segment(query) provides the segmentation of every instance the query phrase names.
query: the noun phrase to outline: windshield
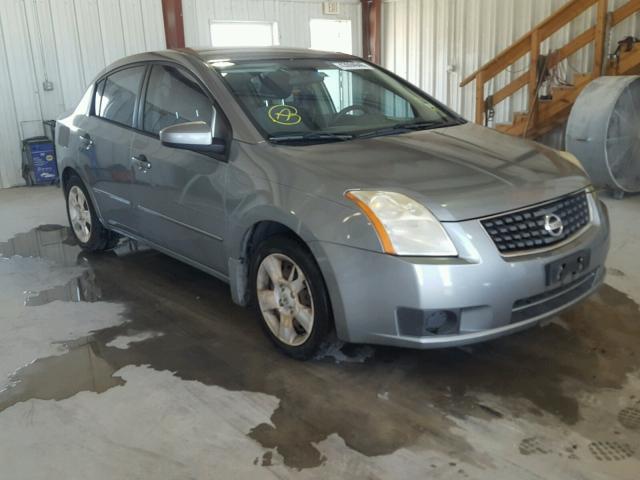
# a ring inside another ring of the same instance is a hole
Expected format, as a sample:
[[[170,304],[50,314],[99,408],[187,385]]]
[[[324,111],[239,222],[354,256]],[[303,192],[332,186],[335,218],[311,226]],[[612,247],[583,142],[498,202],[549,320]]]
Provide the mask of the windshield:
[[[459,123],[460,119],[435,104],[426,96],[418,93],[380,69],[359,60],[294,59],[284,60],[252,61],[235,62],[229,61],[213,63],[212,67],[218,71],[245,111],[257,127],[270,141],[282,143],[336,141],[349,140],[353,138],[395,134],[418,129],[436,128]]]

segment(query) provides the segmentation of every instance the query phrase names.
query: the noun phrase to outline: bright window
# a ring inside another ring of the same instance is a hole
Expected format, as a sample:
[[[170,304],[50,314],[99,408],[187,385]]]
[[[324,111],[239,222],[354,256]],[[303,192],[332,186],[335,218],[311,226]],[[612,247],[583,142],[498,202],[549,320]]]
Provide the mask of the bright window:
[[[352,29],[350,20],[316,19],[310,19],[310,26],[311,48],[317,50],[322,50],[352,54]]]
[[[276,22],[254,22],[230,21],[228,22],[212,22],[210,28],[212,45],[216,47],[220,46],[224,47],[229,46],[273,46],[279,44],[278,28]]]

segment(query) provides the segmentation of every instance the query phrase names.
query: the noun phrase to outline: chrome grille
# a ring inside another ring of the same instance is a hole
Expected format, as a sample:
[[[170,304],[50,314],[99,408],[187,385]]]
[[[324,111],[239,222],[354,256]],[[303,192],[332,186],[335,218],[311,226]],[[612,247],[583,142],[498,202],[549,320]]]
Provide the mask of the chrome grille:
[[[480,221],[501,253],[509,254],[549,247],[559,243],[571,237],[588,225],[591,219],[589,206],[586,191],[568,196],[540,205]],[[563,226],[562,233],[556,236],[551,235],[545,228],[545,217],[551,214],[555,215],[561,219]]]

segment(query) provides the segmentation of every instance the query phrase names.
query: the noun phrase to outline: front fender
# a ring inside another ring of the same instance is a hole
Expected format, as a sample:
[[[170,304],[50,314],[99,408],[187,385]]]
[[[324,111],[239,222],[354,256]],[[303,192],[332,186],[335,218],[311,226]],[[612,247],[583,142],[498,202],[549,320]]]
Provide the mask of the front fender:
[[[368,220],[356,206],[351,207],[319,197],[299,189],[271,181],[265,178],[250,176],[236,169],[232,169],[229,176],[227,192],[226,205],[228,223],[225,238],[225,246],[229,256],[235,258],[242,258],[247,235],[257,223],[267,221],[279,223],[293,231],[307,244],[318,241],[333,243],[380,252],[381,248],[377,235]]]
[[[228,193],[226,201],[228,224],[225,239],[225,247],[229,257],[228,272],[232,297],[235,303],[246,306],[248,299],[247,293],[248,265],[246,254],[249,237],[255,226],[262,222],[274,222],[291,230],[307,244],[319,266],[329,293],[338,338],[348,338],[343,306],[331,264],[322,246],[324,242],[380,252],[382,251],[377,235],[365,216],[354,206],[350,209],[344,205],[321,198],[298,189],[273,182],[261,177],[251,177],[235,169],[229,174]]]

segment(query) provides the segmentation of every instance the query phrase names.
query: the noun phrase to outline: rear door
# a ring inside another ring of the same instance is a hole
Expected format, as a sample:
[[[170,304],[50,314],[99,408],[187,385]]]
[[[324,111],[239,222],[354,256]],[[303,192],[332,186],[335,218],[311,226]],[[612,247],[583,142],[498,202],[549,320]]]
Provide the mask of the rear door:
[[[99,209],[106,222],[126,230],[135,231],[135,224],[132,207],[132,174],[130,156],[131,145],[134,137],[133,127],[137,122],[136,114],[145,73],[147,66],[139,65],[121,69],[109,74],[97,83],[90,115],[82,118],[78,126],[80,141],[79,160],[94,192]]]
[[[159,139],[159,131],[167,126],[192,121],[205,121],[210,125],[214,134],[216,121],[223,121],[216,111],[212,97],[192,74],[182,67],[166,64],[158,64],[153,66],[149,74],[141,111],[139,127],[142,131],[135,134],[132,145],[132,157],[137,165],[134,179],[140,234],[147,239],[180,255],[223,273],[228,269],[222,243],[225,228],[224,197],[227,169],[227,164],[223,159],[192,151],[164,146]]]

